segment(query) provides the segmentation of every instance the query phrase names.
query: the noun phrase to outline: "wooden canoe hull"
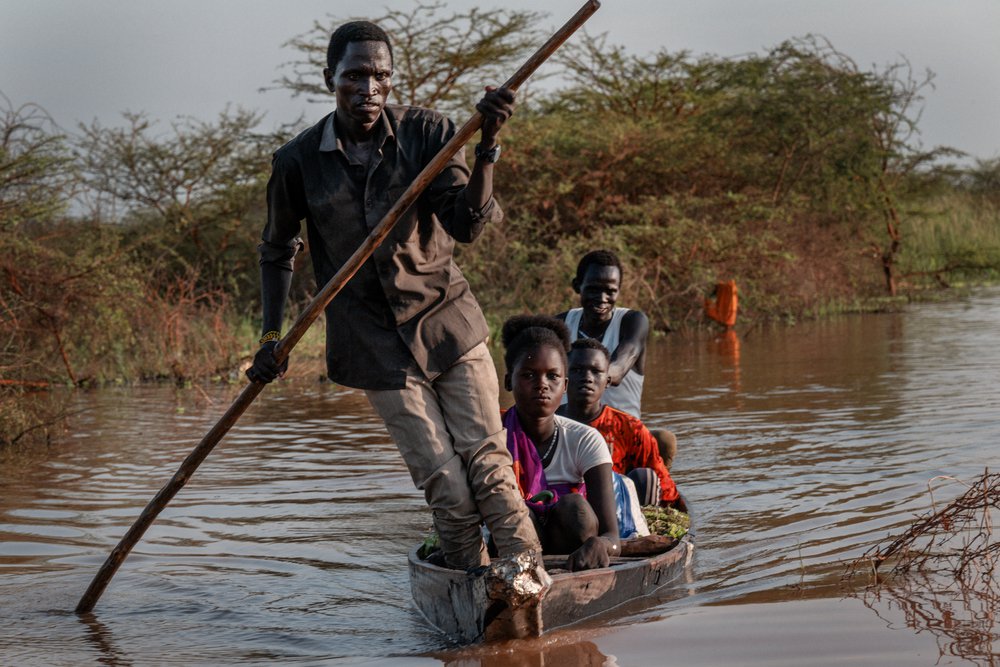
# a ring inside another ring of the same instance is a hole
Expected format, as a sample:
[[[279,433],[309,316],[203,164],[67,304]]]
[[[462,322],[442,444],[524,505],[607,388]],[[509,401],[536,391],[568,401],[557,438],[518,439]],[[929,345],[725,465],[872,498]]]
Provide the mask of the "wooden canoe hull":
[[[535,604],[513,611],[488,599],[482,578],[429,564],[417,557],[417,547],[408,556],[412,592],[417,608],[429,623],[453,640],[464,644],[478,641],[533,636],[598,615],[632,600],[648,595],[680,577],[689,563],[694,551],[693,535],[688,534],[669,551],[647,558],[615,558],[610,567],[578,572],[556,572],[552,574],[552,585]],[[546,568],[553,573],[558,559],[546,557]]]

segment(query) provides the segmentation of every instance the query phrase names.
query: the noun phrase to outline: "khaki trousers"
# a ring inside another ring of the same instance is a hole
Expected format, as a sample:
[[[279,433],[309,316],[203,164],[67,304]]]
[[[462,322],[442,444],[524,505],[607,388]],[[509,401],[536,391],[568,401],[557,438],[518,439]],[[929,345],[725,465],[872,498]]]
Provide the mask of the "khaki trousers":
[[[404,389],[366,391],[370,403],[383,420],[407,465],[415,485],[425,493],[448,565],[457,569],[489,564],[479,525],[483,520],[495,540],[500,556],[510,556],[527,550],[540,552],[540,546],[526,506],[518,491],[499,411],[499,391],[495,368],[485,342],[462,357],[448,370],[431,380],[421,376],[408,375]]]

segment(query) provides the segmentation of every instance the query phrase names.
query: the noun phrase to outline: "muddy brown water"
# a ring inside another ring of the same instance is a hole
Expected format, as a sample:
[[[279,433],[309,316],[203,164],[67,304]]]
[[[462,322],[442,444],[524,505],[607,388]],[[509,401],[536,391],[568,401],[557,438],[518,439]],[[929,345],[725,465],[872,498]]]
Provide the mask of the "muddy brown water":
[[[655,598],[536,640],[457,649],[424,624],[410,601],[404,553],[429,530],[429,517],[388,437],[360,394],[308,382],[268,389],[159,518],[119,571],[91,616],[79,618],[71,611],[105,557],[144,506],[235,396],[240,387],[104,389],[76,394],[70,430],[47,448],[3,453],[0,459],[0,665],[448,664],[453,665],[832,665],[999,664],[1000,652],[994,607],[943,589],[942,582],[915,578],[889,589],[866,591],[864,581],[842,584],[843,565],[929,507],[927,484],[937,474],[972,480],[997,461],[1000,428],[1000,290],[991,288],[954,302],[911,306],[902,314],[848,317],[784,328],[756,328],[737,339],[666,337],[652,341],[644,406],[647,423],[675,429],[681,446],[674,473],[696,516],[698,550],[687,577]],[[938,484],[936,498],[956,497],[962,488]]]

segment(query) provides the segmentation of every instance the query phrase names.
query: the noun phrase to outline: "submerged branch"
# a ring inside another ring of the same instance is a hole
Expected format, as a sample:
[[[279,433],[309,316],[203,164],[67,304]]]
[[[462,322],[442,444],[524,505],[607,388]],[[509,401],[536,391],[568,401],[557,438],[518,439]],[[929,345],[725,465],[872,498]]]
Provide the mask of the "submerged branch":
[[[860,570],[870,570],[877,575],[883,562],[894,561],[890,576],[916,571],[950,575],[962,586],[972,589],[983,588],[995,594],[999,590],[994,569],[1000,553],[1000,542],[995,541],[993,530],[993,513],[1000,510],[1000,474],[985,470],[982,476],[967,488],[965,493],[939,510],[932,503],[931,511],[917,518],[905,532],[872,547],[848,566],[848,576]],[[930,481],[953,478],[939,477]]]

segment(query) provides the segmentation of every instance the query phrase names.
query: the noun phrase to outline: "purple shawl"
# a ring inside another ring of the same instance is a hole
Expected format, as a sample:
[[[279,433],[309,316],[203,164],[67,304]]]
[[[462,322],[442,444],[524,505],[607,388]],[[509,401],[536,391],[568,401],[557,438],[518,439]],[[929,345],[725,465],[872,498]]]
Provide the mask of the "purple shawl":
[[[516,407],[510,407],[503,416],[503,424],[507,431],[507,447],[513,459],[513,467],[520,492],[529,508],[542,515],[557,502],[560,495],[578,492],[585,495],[584,485],[560,484],[550,485],[546,479],[543,466],[535,445],[524,430],[517,416]],[[567,446],[564,442],[556,446]]]

